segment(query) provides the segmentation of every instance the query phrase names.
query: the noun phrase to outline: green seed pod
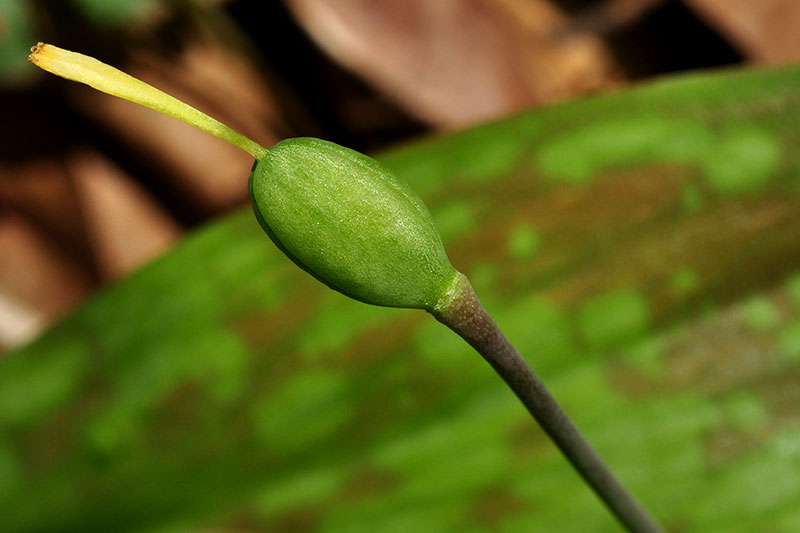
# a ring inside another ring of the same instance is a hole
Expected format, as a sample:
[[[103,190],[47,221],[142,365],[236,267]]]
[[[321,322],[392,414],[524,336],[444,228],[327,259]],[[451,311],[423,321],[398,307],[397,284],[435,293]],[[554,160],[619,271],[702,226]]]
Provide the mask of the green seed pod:
[[[299,266],[330,287],[360,301],[387,306],[431,309],[444,295],[457,273],[447,257],[437,229],[425,205],[406,183],[374,159],[333,143],[313,138],[296,138],[283,141],[268,149],[266,155],[257,161],[249,180],[250,191],[254,210],[259,223],[278,247]]]
[[[40,42],[32,50],[29,60],[43,69],[63,77],[88,84],[99,90],[143,105],[179,119],[248,151],[257,160],[248,182],[257,220],[277,246],[302,268],[330,287],[363,302],[384,306],[422,308],[434,312],[452,299],[452,293],[460,278],[448,260],[438,232],[428,210],[409,186],[376,161],[355,151],[322,140],[307,138],[289,139],[267,149],[196,109],[96,59]]]

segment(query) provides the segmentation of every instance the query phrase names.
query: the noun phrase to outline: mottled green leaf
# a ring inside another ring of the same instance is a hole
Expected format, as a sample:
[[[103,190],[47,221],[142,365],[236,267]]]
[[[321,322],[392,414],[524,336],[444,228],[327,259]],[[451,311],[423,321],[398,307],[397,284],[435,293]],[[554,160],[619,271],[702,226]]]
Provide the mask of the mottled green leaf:
[[[6,531],[235,529],[275,531],[614,531],[615,523],[488,366],[463,343],[424,312],[370,307],[332,292],[285,259],[263,235],[250,212],[243,212],[196,233],[165,257],[98,296],[36,342],[0,360],[0,508]],[[453,265],[469,274],[490,311],[619,475],[669,529],[681,531],[798,531],[800,524],[800,156],[800,68],[693,76],[534,112],[474,130],[422,141],[380,157],[421,192],[443,231]]]

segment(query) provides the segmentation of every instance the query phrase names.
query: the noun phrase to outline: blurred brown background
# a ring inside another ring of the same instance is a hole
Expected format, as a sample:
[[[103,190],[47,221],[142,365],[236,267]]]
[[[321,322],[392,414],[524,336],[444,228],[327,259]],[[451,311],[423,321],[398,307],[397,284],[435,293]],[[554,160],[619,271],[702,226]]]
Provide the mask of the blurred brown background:
[[[28,47],[40,40],[99,57],[204,110],[266,146],[288,136],[316,135],[368,152],[427,133],[458,128],[672,72],[740,64],[783,64],[800,60],[800,1],[792,0],[287,0],[280,2],[204,0],[94,0],[50,1],[6,0],[0,4],[0,106],[3,127],[0,148],[0,351],[26,341],[102,286],[163,253],[193,227],[247,203],[247,178],[252,162],[248,154],[171,119],[40,72],[24,61]]]

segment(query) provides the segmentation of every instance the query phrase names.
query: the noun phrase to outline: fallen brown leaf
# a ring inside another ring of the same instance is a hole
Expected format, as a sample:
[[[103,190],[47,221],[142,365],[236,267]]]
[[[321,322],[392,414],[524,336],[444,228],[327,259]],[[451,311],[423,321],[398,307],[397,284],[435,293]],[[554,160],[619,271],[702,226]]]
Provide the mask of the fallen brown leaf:
[[[388,95],[420,119],[438,127],[458,127],[507,114],[521,108],[550,102],[610,85],[619,77],[614,62],[601,40],[588,34],[559,37],[559,32],[569,20],[553,3],[545,0],[440,0],[433,2],[422,0],[345,0],[334,2],[319,0],[288,0],[288,4],[297,19],[317,43],[339,62]]]
[[[21,214],[29,220],[35,220],[37,226],[49,234],[82,263],[91,265],[91,253],[87,244],[81,212],[73,182],[65,165],[60,161],[53,159],[40,159],[14,163],[5,163],[0,166],[0,203],[13,211]]]
[[[104,279],[115,279],[163,253],[177,240],[181,232],[177,223],[139,186],[130,178],[97,153],[83,152],[72,157],[68,163],[77,189],[87,234],[99,272]]]
[[[0,295],[8,307],[12,305],[17,310],[25,310],[25,314],[22,318],[23,323],[33,316],[38,326],[43,327],[69,310],[89,292],[92,282],[84,270],[69,256],[61,252],[52,241],[24,218],[14,214],[8,214],[0,218]],[[31,334],[31,330],[26,330],[25,335]],[[8,322],[4,329],[12,327]]]
[[[800,60],[800,2],[792,0],[684,0],[686,4],[692,8],[708,22],[720,31],[753,61],[768,64],[786,63]]]

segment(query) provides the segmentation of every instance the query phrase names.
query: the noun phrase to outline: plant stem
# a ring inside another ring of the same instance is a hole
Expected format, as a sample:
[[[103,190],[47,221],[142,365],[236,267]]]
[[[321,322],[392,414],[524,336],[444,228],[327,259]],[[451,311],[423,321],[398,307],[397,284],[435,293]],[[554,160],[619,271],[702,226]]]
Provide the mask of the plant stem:
[[[530,366],[507,339],[483,307],[468,280],[462,274],[458,274],[446,297],[431,312],[435,318],[458,334],[480,353],[509,386],[578,472],[625,527],[632,532],[658,532],[662,531],[650,514],[635,499],[625,488],[603,460],[591,446],[556,401]]]
[[[267,152],[266,148],[198,110],[136,78],[91,57],[43,43],[39,43],[31,49],[29,60],[41,68],[61,77],[86,84],[102,92],[134,102],[177,119],[228,142],[250,153],[255,159],[261,159]]]

